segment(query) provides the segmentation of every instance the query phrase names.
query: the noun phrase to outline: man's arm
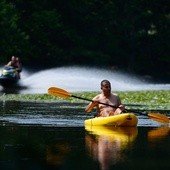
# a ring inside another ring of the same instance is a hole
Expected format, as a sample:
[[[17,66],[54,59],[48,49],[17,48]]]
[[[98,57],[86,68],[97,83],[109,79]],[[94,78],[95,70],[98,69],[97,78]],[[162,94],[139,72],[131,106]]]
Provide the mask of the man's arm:
[[[99,95],[95,96],[92,100],[93,101],[89,103],[85,109],[86,112],[90,112],[96,105],[97,107],[99,103],[98,102]]]
[[[98,103],[95,101],[91,102],[89,104],[85,109],[86,112],[91,112],[92,109],[96,106],[97,106]]]
[[[6,67],[11,66],[11,61],[10,61],[5,65]]]

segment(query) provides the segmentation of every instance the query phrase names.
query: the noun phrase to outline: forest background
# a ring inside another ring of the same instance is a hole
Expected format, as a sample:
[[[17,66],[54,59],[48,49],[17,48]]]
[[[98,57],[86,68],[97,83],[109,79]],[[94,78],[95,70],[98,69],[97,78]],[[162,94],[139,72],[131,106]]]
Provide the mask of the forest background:
[[[115,70],[120,70],[141,75],[151,76],[153,80],[158,81],[170,82],[170,9],[169,0],[99,0],[12,0],[0,0],[0,65],[6,64],[10,59],[13,54],[20,57],[24,66],[33,68],[38,67],[42,69],[56,67],[71,65],[75,65],[95,67],[102,67]]]

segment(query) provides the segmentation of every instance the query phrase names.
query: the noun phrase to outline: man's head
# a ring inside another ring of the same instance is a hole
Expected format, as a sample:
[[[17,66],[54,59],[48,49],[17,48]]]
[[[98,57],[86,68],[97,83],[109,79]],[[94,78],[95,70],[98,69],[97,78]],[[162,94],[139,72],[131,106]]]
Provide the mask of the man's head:
[[[106,85],[106,84],[111,86],[110,82],[107,80],[102,80],[101,83],[101,87],[105,85]]]
[[[111,91],[111,83],[107,80],[102,80],[101,83],[101,89],[103,90],[107,90]]]
[[[15,59],[15,56],[12,56],[11,59],[11,61],[15,61],[16,57]]]

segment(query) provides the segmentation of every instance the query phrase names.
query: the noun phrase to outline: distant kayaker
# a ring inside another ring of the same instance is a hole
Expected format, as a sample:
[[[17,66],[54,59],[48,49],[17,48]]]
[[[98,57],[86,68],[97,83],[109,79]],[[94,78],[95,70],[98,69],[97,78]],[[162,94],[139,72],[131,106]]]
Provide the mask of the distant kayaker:
[[[20,60],[19,57],[13,56],[11,58],[11,62],[10,60],[6,66],[7,67],[11,66],[15,68],[16,70],[16,74],[19,79],[20,79],[20,73],[22,70],[22,65]]]
[[[114,115],[121,114],[125,109],[124,105],[122,104],[120,99],[118,95],[111,92],[111,83],[107,80],[102,80],[101,83],[101,90],[102,90],[101,94],[98,95],[93,98],[93,102],[90,102],[88,106],[87,106],[85,110],[86,112],[90,112],[95,106],[97,110],[97,116],[100,117],[105,117]],[[105,103],[111,105],[113,105],[113,107],[111,106],[100,104],[99,102]]]

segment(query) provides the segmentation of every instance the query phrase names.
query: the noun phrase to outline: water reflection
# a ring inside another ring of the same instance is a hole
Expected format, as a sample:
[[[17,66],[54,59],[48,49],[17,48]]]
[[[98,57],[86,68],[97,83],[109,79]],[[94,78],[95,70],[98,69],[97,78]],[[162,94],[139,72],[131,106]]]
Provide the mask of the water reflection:
[[[164,138],[168,135],[169,135],[170,131],[170,127],[166,126],[162,126],[164,127],[158,127],[153,129],[148,132],[147,137],[148,135],[148,140],[154,142],[152,141],[157,141]]]
[[[59,141],[55,143],[47,145],[47,150],[46,159],[48,167],[53,168],[58,168],[56,167],[60,168],[65,162],[67,158],[68,154],[70,151],[70,147],[68,143],[66,141],[62,140],[60,141]]]
[[[107,169],[111,170],[116,169],[125,169],[129,170],[134,169],[151,169],[158,170],[162,169],[167,170],[170,168],[169,160],[170,154],[170,142],[169,127],[161,127],[157,128],[149,127],[125,128],[115,128],[111,129],[91,128],[85,131],[84,127],[58,127],[36,126],[28,126],[16,125],[14,126],[11,125],[7,126],[0,126],[0,132],[1,136],[0,145],[0,169],[13,169],[11,170],[26,169],[37,170],[42,169],[64,169],[73,170],[80,169],[85,170],[89,169],[94,170],[103,169]]]
[[[86,143],[86,147],[90,156],[91,157],[96,161],[98,161],[100,165],[100,169],[103,170],[107,170],[113,165],[124,162],[127,158],[126,159],[125,151],[131,147],[133,147],[133,143],[137,136],[138,132],[137,128],[135,127],[129,127],[123,128],[117,127],[113,128],[103,127],[95,127],[89,126],[91,127],[85,127],[86,129],[89,133],[87,133],[85,139]]]

